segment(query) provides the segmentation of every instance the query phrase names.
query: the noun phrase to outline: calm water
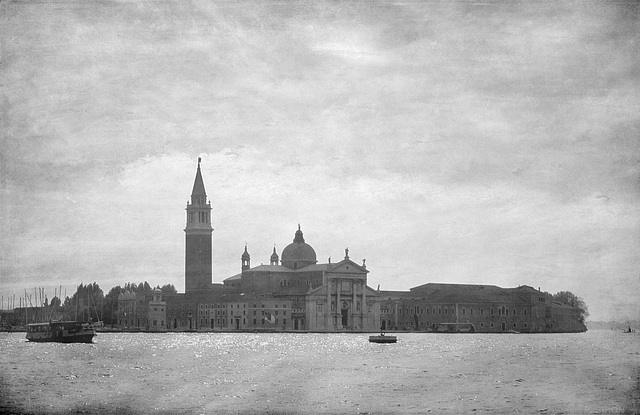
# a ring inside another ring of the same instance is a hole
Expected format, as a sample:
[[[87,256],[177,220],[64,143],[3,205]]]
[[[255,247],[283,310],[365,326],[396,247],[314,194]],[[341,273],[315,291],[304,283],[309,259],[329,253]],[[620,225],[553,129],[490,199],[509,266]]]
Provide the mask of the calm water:
[[[0,333],[0,412],[33,413],[243,413],[475,413],[522,413],[529,414],[574,413],[640,413],[640,334],[627,334],[611,331],[595,331],[579,334],[527,335],[496,335],[398,334],[398,344],[370,344],[364,334],[99,334],[92,344],[27,343],[24,333]]]

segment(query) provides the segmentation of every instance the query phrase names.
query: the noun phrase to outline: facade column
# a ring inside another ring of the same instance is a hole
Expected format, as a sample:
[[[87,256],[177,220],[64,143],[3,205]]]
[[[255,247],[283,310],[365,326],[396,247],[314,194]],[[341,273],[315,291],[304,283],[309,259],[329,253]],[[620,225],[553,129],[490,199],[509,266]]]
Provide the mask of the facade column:
[[[331,278],[327,277],[326,276],[327,292],[326,298],[325,321],[325,329],[330,330],[332,326],[331,323],[332,316],[331,301]]]
[[[361,328],[364,329],[364,327],[366,319],[365,317],[367,312],[368,312],[366,306],[366,293],[365,295],[366,287],[366,283],[362,280],[360,284],[362,288],[361,298],[362,296],[361,305]]]
[[[337,319],[336,326],[340,328],[342,327],[341,315],[341,292],[340,294],[341,288],[341,283],[342,283],[340,279],[336,279],[336,289],[337,293],[336,298],[337,298],[336,303],[336,312],[338,315]]]
[[[366,301],[366,282],[364,281],[362,281],[362,308],[362,312],[364,315],[365,311]]]
[[[352,299],[352,303],[351,320],[350,325],[352,328],[355,326],[356,318],[358,312],[356,304],[357,299],[356,296],[356,282],[355,280],[351,280]]]

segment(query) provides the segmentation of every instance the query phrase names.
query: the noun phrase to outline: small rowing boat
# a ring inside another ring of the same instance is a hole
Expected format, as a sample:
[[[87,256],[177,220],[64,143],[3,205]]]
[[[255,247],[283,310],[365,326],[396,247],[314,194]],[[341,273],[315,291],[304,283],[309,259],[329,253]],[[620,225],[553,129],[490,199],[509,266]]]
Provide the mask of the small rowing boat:
[[[397,341],[397,337],[395,336],[389,336],[382,333],[379,335],[369,336],[369,342],[376,343],[396,343]]]

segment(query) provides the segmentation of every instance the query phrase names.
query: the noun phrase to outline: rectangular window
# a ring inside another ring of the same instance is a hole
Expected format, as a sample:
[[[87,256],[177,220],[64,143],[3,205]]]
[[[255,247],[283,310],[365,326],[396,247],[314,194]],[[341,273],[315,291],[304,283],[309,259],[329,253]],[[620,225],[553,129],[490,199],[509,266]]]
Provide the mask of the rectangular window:
[[[484,314],[484,310],[482,307],[480,310],[480,314],[483,315]]]
[[[465,315],[466,315],[466,309],[464,308],[462,308],[462,314]]]

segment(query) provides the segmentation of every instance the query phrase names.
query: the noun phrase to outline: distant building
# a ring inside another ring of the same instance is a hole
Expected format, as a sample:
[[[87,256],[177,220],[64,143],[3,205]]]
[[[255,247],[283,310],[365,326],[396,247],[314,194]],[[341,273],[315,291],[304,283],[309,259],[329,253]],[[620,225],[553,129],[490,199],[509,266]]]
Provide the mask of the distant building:
[[[260,300],[256,304],[254,318],[249,319],[245,328],[268,328],[269,315],[278,320],[278,327],[289,330],[334,331],[354,330],[361,331],[375,331],[379,329],[379,295],[367,285],[367,270],[364,261],[360,266],[349,258],[348,249],[345,249],[345,257],[337,263],[317,263],[315,250],[306,243],[299,225],[292,242],[282,250],[282,259],[280,265],[275,247],[270,258],[270,265],[250,266],[250,256],[246,248],[241,257],[241,273],[228,278],[223,282],[226,286],[235,288],[245,295],[270,301],[277,306],[273,309],[262,307]],[[290,310],[289,317],[284,317],[282,309],[278,309],[284,302]]]
[[[355,331],[372,332],[380,330],[503,332],[570,332],[587,330],[580,318],[580,311],[574,307],[554,302],[550,294],[525,286],[506,288],[489,285],[438,284],[430,283],[412,288],[408,291],[378,291],[367,286],[368,271],[364,259],[360,265],[351,260],[347,248],[343,259],[337,262],[318,263],[315,250],[306,242],[299,224],[292,242],[285,247],[280,257],[274,247],[267,265],[251,266],[251,256],[246,245],[240,256],[240,273],[227,278],[220,284],[212,284],[212,245],[211,204],[207,198],[199,160],[190,201],[186,207],[185,248],[185,294],[164,295],[164,301],[155,297],[138,297],[131,293],[121,294],[118,300],[120,326],[183,331],[308,331],[332,332]]]
[[[165,331],[167,328],[166,324],[167,304],[162,298],[162,292],[158,287],[149,294],[138,294],[129,291],[119,294],[118,299],[118,317],[117,321],[119,326],[126,329],[153,331]]]
[[[525,332],[579,332],[587,330],[580,320],[580,311],[576,308],[553,301],[551,294],[526,286],[514,288],[503,288],[492,285],[477,285],[428,283],[405,291],[381,291],[381,328],[387,330],[445,331],[506,332],[510,331]]]

